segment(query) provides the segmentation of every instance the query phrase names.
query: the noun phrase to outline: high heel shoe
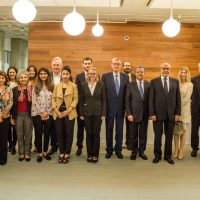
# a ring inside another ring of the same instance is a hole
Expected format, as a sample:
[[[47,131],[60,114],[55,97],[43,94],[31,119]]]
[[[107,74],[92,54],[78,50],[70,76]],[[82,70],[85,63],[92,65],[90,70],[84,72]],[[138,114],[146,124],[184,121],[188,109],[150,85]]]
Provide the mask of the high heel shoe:
[[[25,159],[24,155],[20,155],[18,159],[19,161],[23,161]]]
[[[92,163],[92,157],[88,157],[87,160],[88,163]]]
[[[183,153],[179,152],[177,158],[180,160],[182,160],[184,156],[183,157]]]
[[[63,163],[64,156],[59,156],[58,161],[58,163],[61,163],[59,164]]]
[[[30,155],[25,155],[25,160],[26,162],[30,162],[31,160],[31,159]]]
[[[97,163],[98,161],[98,157],[93,157],[92,159],[92,163]]]
[[[179,153],[180,152],[174,152],[173,157],[173,158],[177,158]]]
[[[63,159],[63,164],[67,164],[69,161],[69,156],[65,157],[65,155]]]

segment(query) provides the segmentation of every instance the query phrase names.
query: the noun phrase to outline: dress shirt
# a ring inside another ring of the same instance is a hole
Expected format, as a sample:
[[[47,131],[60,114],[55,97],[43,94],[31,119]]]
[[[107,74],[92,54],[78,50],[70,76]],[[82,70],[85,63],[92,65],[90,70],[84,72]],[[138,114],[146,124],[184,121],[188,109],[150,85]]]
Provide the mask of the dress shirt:
[[[61,72],[59,75],[55,75],[53,72],[53,79],[54,85],[58,85],[60,83],[61,79]]]
[[[88,86],[92,96],[93,96],[96,85],[96,81],[94,84],[92,84],[88,82]]]
[[[168,91],[169,93],[169,76],[166,77]],[[163,87],[164,89],[164,79],[165,77],[161,75],[161,79]]]
[[[115,83],[116,75],[119,75],[117,77],[119,85],[120,88],[120,73],[117,73],[113,72],[114,81]]]

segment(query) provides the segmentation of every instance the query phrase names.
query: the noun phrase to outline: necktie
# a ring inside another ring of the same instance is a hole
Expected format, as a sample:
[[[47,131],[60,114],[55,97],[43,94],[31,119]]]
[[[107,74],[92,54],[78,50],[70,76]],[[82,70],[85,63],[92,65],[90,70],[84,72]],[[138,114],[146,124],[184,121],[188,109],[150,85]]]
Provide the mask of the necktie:
[[[142,98],[143,98],[144,92],[142,86],[142,81],[139,81],[139,91]]]
[[[120,86],[119,85],[118,74],[116,74],[115,77],[115,82],[114,80],[117,96],[119,94],[119,90]]]
[[[168,78],[164,77],[164,89],[166,96],[168,94],[168,90],[167,79]]]

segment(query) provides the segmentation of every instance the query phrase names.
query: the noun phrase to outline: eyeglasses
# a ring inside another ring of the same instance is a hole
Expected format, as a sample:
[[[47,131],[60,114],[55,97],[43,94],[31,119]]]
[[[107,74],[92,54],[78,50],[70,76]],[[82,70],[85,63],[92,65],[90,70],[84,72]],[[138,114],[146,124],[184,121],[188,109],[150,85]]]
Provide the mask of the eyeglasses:
[[[121,66],[121,63],[112,63],[112,64],[117,66]]]
[[[162,70],[170,70],[170,68],[162,68]]]
[[[89,75],[93,75],[93,76],[97,74],[95,73],[88,73]]]

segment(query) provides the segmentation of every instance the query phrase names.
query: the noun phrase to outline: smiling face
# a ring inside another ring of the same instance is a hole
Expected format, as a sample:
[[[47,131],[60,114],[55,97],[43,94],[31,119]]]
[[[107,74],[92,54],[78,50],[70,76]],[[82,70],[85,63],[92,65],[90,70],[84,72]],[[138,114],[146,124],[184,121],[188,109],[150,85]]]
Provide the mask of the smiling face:
[[[96,69],[92,68],[88,70],[88,74],[90,82],[91,81],[96,81],[97,76],[96,71]]]
[[[6,81],[6,78],[2,75],[0,75],[0,87],[4,85],[5,85]]]
[[[62,77],[62,81],[64,82],[68,82],[70,77],[70,75],[69,71],[65,70],[63,70],[61,75]]]
[[[83,60],[83,64],[82,64],[84,71],[88,72],[89,68],[92,67],[92,60]]]
[[[36,75],[36,72],[34,68],[32,67],[30,67],[29,72],[28,70],[29,76],[31,79],[34,79]]]
[[[170,72],[171,65],[167,63],[165,63],[161,65],[161,74],[164,78],[165,77],[169,76]]]
[[[131,71],[132,67],[130,62],[126,61],[125,61],[123,65],[123,67],[124,73],[128,73],[127,74],[131,73]]]
[[[21,86],[26,86],[28,83],[28,75],[24,73],[22,73],[19,78],[19,82]]]
[[[14,69],[10,69],[8,73],[9,79],[12,81],[14,81],[16,78],[17,73],[16,72]]]
[[[180,73],[180,78],[181,82],[186,82],[187,80],[187,73],[186,69],[182,69]]]
[[[62,67],[62,60],[60,59],[54,59],[56,60],[52,60],[52,69],[55,74],[60,74]]]
[[[43,71],[42,70],[39,74],[39,79],[40,77],[41,81],[46,81],[48,77],[48,76],[47,72]]]

